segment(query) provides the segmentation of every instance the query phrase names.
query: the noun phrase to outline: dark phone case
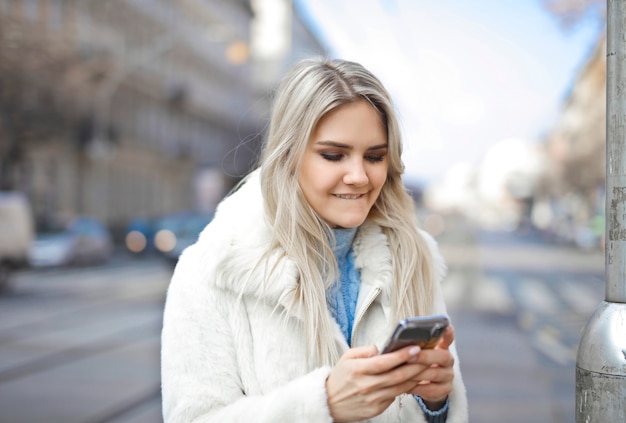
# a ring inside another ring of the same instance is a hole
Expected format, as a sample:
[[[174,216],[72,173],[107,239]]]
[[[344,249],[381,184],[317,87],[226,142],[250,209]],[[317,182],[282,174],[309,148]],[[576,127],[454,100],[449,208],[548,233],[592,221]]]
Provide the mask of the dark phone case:
[[[411,345],[417,345],[424,349],[429,349],[434,348],[449,324],[448,318],[444,315],[437,315],[433,316],[426,316],[410,317],[399,322],[390,339],[381,353],[393,352],[398,349]]]

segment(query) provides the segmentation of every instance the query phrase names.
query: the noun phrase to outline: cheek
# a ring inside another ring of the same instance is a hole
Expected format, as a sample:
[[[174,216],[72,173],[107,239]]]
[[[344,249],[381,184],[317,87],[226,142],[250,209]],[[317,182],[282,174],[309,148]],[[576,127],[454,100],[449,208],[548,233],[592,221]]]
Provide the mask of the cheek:
[[[311,175],[314,173],[308,160],[304,160],[300,168],[298,175],[298,182],[300,185],[302,190],[305,191],[309,189],[307,188],[311,185],[312,181]]]
[[[300,187],[305,195],[309,200],[323,193],[326,188],[326,172],[314,163],[305,163],[301,169],[299,180]]]
[[[382,187],[385,183],[387,179],[388,173],[388,167],[386,166],[382,166],[379,168],[375,169],[375,170],[371,175],[371,180],[373,185],[379,189],[383,188]]]
[[[315,195],[320,196],[325,196],[329,194],[332,190],[335,185],[334,181],[326,174],[322,173],[316,173],[313,178],[310,184],[311,189],[313,190]]]

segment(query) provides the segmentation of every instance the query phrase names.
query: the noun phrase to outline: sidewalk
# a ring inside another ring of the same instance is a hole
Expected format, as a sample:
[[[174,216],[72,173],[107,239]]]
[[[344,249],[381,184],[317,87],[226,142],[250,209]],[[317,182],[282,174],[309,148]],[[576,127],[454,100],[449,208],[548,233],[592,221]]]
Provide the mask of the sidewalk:
[[[554,405],[551,400],[553,396],[548,375],[538,364],[536,354],[523,334],[516,329],[512,319],[490,315],[481,315],[471,312],[450,313],[456,329],[456,339],[462,372],[468,395],[470,422],[489,423],[554,423],[567,421],[555,417]]]
[[[584,252],[570,247],[544,243],[532,237],[519,237],[514,234],[472,234],[468,232],[458,238],[458,233],[452,238],[444,238],[439,241],[442,253],[448,264],[450,272],[462,275],[466,282],[462,293],[450,292],[461,297],[461,302],[452,302],[449,310],[456,332],[456,340],[462,372],[468,395],[470,422],[487,423],[573,423],[575,416],[575,363],[560,365],[550,361],[536,349],[530,334],[520,328],[519,313],[521,309],[517,303],[505,309],[495,304],[483,310],[471,302],[476,299],[471,290],[486,277],[485,269],[504,269],[512,274],[520,272],[533,272],[544,275],[556,275],[566,273],[589,275],[603,275],[604,263],[602,251]]]

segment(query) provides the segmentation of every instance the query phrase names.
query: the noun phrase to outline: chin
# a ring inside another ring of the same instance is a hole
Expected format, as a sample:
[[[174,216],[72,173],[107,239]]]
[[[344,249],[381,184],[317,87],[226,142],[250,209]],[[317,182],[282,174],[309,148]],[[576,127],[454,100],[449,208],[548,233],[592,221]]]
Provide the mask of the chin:
[[[346,220],[338,222],[333,223],[331,226],[334,228],[341,229],[345,229],[354,228],[360,226],[365,220],[365,218],[361,219],[356,219]]]

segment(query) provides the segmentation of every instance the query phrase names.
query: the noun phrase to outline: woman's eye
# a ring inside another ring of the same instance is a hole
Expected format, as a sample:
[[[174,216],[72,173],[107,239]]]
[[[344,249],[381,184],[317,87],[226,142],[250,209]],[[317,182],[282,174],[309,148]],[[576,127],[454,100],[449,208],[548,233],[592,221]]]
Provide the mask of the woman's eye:
[[[337,161],[341,160],[342,156],[341,154],[322,153],[321,152],[321,156],[325,159],[331,161]]]
[[[367,157],[366,155],[366,160],[370,161],[371,162],[379,162],[383,161],[384,157],[384,155],[368,155]]]

